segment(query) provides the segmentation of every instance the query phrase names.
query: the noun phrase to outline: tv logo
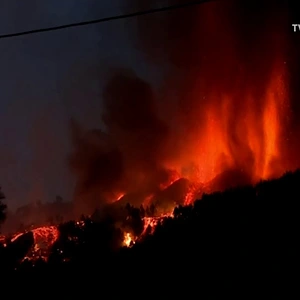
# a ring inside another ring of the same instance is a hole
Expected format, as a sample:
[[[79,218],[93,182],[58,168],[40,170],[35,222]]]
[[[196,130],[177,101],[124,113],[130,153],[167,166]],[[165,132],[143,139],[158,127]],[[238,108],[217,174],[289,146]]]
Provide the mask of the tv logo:
[[[292,24],[294,31],[294,32],[299,31],[300,31],[300,24]]]

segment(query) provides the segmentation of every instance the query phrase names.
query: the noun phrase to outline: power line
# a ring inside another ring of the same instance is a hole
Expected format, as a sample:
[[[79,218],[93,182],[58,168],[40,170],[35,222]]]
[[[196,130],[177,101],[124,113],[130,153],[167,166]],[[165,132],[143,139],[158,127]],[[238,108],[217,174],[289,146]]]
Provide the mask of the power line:
[[[193,1],[182,4],[178,4],[159,8],[139,11],[132,13],[126,14],[107,17],[104,18],[87,21],[56,26],[52,27],[36,29],[32,30],[14,33],[0,35],[0,39],[9,38],[26,35],[34,34],[44,32],[60,30],[73,27],[76,27],[105,22],[123,19],[135,17],[150,14],[184,8],[199,5],[206,2],[216,1],[214,0],[200,0],[196,1]]]

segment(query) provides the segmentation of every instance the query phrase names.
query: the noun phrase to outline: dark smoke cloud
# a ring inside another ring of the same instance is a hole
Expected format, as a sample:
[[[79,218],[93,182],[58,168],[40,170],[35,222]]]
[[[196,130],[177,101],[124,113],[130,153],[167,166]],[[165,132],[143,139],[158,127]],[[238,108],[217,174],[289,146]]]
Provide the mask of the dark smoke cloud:
[[[286,8],[283,1],[247,1],[241,5],[239,1],[217,1],[194,7],[137,18],[135,25],[138,29],[135,38],[137,47],[141,49],[149,63],[162,64],[167,75],[160,89],[159,94],[155,95],[151,86],[132,71],[128,70],[115,70],[103,91],[104,109],[102,120],[106,127],[105,132],[99,130],[85,131],[77,125],[73,127],[74,150],[70,157],[70,165],[77,176],[76,201],[80,210],[91,210],[101,203],[112,202],[125,192],[124,201],[139,203],[150,195],[156,194],[153,199],[172,198],[179,190],[186,191],[189,183],[184,179],[162,193],[159,187],[176,176],[176,170],[191,179],[194,173],[195,162],[199,162],[199,143],[201,152],[204,145],[199,142],[205,134],[206,113],[212,105],[222,113],[222,96],[229,95],[231,100],[227,105],[227,122],[223,124],[222,130],[228,142],[228,152],[232,160],[230,164],[226,156],[218,158],[225,175],[216,177],[217,186],[224,188],[233,182],[244,183],[251,181],[251,175],[254,169],[254,155],[245,140],[247,125],[244,121],[244,115],[247,110],[245,95],[250,94],[255,102],[251,105],[257,120],[253,126],[260,132],[265,95],[265,87],[272,77],[274,66],[284,64],[286,39],[283,33],[287,28],[285,12]],[[133,0],[129,2],[142,9],[159,6],[159,1],[141,1]],[[169,1],[170,5],[181,1]]]
[[[127,192],[130,202],[137,202],[142,200],[149,194],[158,190],[160,183],[168,182],[171,172],[164,165],[169,153],[168,145],[169,129],[167,123],[158,117],[155,96],[150,86],[130,70],[117,70],[108,82],[103,92],[104,103],[103,107],[104,111],[102,119],[106,127],[105,132],[98,130],[84,131],[76,122],[72,121],[72,132],[74,151],[70,157],[70,165],[77,177],[76,199],[77,203],[86,203],[87,208],[96,206],[103,202],[110,202],[116,200],[120,194]],[[81,205],[80,209],[84,209]]]
[[[106,197],[112,197],[111,192],[118,186],[123,173],[122,164],[122,158],[119,151],[111,142],[108,136],[100,130],[93,130],[86,132],[79,127],[79,125],[72,122],[72,130],[74,150],[69,159],[71,169],[76,176],[77,180],[75,191],[75,201],[78,211],[86,212],[89,207],[97,207],[97,205],[107,201]]]

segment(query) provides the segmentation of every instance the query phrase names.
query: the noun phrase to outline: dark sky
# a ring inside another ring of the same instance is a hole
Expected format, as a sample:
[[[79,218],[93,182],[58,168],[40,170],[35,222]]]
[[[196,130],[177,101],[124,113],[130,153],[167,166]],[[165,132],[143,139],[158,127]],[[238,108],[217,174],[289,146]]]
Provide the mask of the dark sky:
[[[72,181],[66,166],[66,157],[70,149],[68,120],[72,115],[87,129],[101,126],[101,89],[105,81],[105,75],[110,67],[131,67],[148,80],[159,78],[159,70],[146,64],[141,55],[131,44],[132,35],[128,35],[128,27],[133,28],[135,20],[130,19],[45,33],[0,40],[0,104],[0,134],[1,140],[0,183],[6,195],[9,207],[14,208],[34,200],[52,201],[58,193],[65,199],[70,199],[72,192]],[[21,1],[17,0],[7,0],[0,3],[0,34],[4,34],[104,17],[137,10],[135,7],[130,7],[117,0],[63,0],[42,1],[34,0]]]

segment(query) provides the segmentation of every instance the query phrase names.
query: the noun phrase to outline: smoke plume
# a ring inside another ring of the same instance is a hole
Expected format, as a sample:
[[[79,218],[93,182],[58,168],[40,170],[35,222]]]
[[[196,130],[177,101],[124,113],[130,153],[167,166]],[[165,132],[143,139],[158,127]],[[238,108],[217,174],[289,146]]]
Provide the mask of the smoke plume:
[[[75,149],[70,158],[70,164],[78,179],[76,195],[80,200],[88,198],[87,203],[96,205],[102,202],[112,202],[122,195],[126,194],[133,195],[131,201],[139,200],[158,190],[160,184],[168,181],[171,171],[164,166],[170,152],[167,148],[169,133],[169,128],[166,122],[162,121],[157,115],[156,99],[150,86],[131,71],[118,69],[109,81],[103,92],[104,108],[102,119],[106,127],[105,132],[98,130],[93,130],[83,133],[79,125],[73,122],[73,140]]]

